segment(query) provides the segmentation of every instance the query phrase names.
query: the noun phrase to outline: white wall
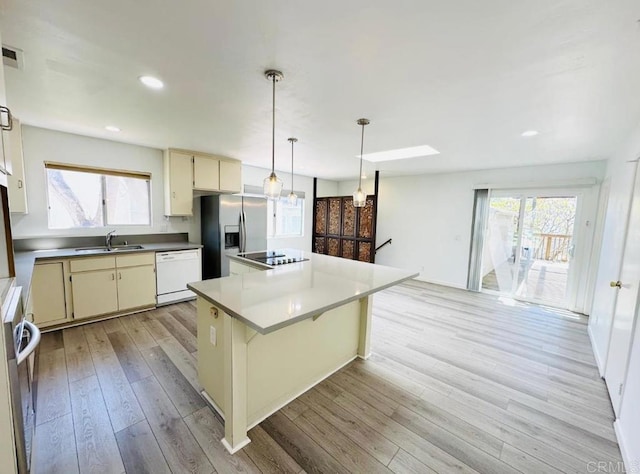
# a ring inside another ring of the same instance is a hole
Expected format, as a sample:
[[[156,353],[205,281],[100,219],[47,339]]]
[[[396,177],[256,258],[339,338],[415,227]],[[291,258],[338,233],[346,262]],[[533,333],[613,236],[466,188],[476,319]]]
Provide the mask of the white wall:
[[[501,169],[443,174],[429,174],[401,177],[381,177],[379,187],[377,244],[393,237],[393,244],[380,250],[375,262],[421,272],[419,279],[460,288],[466,288],[469,257],[474,193],[474,185],[486,183],[512,185],[591,178],[602,179],[605,172],[606,162],[599,161],[582,163]],[[355,190],[358,182],[340,182],[339,195],[349,195]],[[363,188],[368,194],[373,192],[373,180],[364,180]]]
[[[632,193],[635,164],[628,161],[634,160],[640,156],[640,124],[627,142],[622,146],[620,150],[608,163],[605,181],[610,189],[608,199],[598,268],[596,276],[595,292],[589,322],[589,329],[595,356],[599,366],[601,375],[604,374],[615,305],[617,293],[609,288],[609,282],[619,279],[625,242],[625,238]]]
[[[151,173],[152,213],[152,226],[133,226],[109,227],[109,231],[115,228],[120,235],[157,233],[162,232],[188,232],[193,225],[194,218],[171,217],[165,220],[163,200],[163,171],[161,150],[72,134],[23,125],[23,150],[29,214],[11,214],[13,238],[21,238],[43,236],[68,236],[105,235],[106,228],[52,230],[48,229],[45,161],[49,161]],[[199,240],[199,234],[192,238]]]

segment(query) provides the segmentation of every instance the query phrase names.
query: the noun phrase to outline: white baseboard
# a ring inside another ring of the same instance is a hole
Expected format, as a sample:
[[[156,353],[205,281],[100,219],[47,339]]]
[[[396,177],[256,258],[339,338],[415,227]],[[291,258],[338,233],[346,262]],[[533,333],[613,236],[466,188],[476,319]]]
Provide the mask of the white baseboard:
[[[587,325],[588,333],[591,344],[592,350],[598,369],[601,378],[604,378],[605,372],[605,363],[601,359],[597,344],[590,325]]]
[[[247,427],[247,431],[253,428],[277,411],[281,409],[287,405],[292,401],[311,389],[321,382],[340,370],[346,366],[354,360],[360,356],[356,355],[351,358],[341,365],[334,370],[331,371],[303,389],[293,396],[289,398],[284,402],[278,405],[271,411],[267,414],[261,417],[257,420],[252,423]]]
[[[450,282],[441,281],[437,280],[424,278],[419,275],[420,276],[413,278],[416,280],[422,282],[429,283],[441,286],[449,287],[458,289],[467,290],[466,286],[457,285]]]
[[[625,467],[625,472],[630,473],[637,472],[638,466],[638,460],[633,460],[628,450],[622,430],[619,418],[614,423],[614,429]]]
[[[222,410],[213,400],[204,389],[200,393],[205,399],[215,410],[221,417],[224,421],[226,419]]]
[[[299,392],[296,395],[289,398],[284,402],[280,404],[272,411],[251,424],[247,427],[247,431],[256,426],[274,413],[290,403],[292,401],[315,386],[319,383],[332,375],[346,366],[360,356],[356,355],[348,360],[346,362],[322,377]],[[234,448],[223,438],[221,442],[230,454],[234,454],[245,446],[250,443],[250,439],[248,437]],[[200,392],[206,400],[224,420],[225,418],[222,411],[204,389]],[[370,353],[367,358],[371,355]]]
[[[229,444],[225,438],[224,438],[220,441],[227,450],[232,455],[236,453],[251,442],[251,440],[247,437],[246,439],[241,442],[234,448]]]

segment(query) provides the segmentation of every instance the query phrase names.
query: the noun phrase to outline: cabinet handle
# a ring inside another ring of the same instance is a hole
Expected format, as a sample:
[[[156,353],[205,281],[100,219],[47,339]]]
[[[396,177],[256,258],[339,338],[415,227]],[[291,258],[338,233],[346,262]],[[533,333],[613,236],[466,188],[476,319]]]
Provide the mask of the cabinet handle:
[[[0,123],[0,128],[3,130],[7,131],[11,131],[13,128],[13,118],[11,112],[9,108],[4,106],[0,106],[0,114],[5,113],[6,113],[8,118],[8,122],[6,126],[4,123]]]
[[[175,198],[176,198],[176,193],[174,192],[176,191],[172,192],[172,197]]]
[[[122,280],[122,276],[120,271],[118,274],[118,279],[121,280]]]
[[[18,180],[17,185],[18,189],[22,189],[23,185],[23,184],[22,180]]]
[[[111,275],[112,278],[111,279],[112,281],[115,280],[115,275],[113,272]]]

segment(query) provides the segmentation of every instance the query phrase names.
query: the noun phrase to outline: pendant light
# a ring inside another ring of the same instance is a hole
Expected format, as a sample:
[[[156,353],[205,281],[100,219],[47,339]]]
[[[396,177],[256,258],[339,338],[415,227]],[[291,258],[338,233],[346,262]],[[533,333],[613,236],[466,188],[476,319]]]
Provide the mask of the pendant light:
[[[353,194],[353,205],[358,208],[365,207],[366,203],[366,199],[367,195],[363,192],[361,187],[362,175],[363,148],[364,140],[364,127],[370,123],[369,119],[362,118],[357,120],[358,125],[362,126],[361,144],[360,163],[360,170],[359,175],[358,188]]]
[[[294,157],[294,144],[299,140],[293,137],[288,139],[291,144],[291,191],[288,197],[288,201],[291,206],[296,206],[298,198],[294,191],[293,177]]]
[[[275,70],[267,70],[264,75],[272,82],[272,166],[271,173],[268,177],[264,179],[263,186],[263,191],[266,198],[275,200],[279,199],[283,186],[283,182],[279,179],[275,173],[275,84],[284,78],[282,72]]]

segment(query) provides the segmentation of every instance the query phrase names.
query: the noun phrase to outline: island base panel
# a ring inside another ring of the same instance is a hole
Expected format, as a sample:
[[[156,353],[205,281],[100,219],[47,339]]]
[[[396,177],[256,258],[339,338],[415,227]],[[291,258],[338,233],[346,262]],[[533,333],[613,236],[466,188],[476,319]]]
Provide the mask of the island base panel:
[[[198,302],[198,366],[200,383],[225,419],[225,438],[223,445],[231,452],[236,452],[249,442],[245,432],[357,357],[367,357],[370,351],[371,297],[366,297],[326,312],[315,318],[302,321],[265,335],[258,333],[240,321],[224,313],[200,296]],[[217,338],[215,346],[211,342],[211,327],[215,328]]]
[[[357,356],[360,327],[360,301],[355,301],[326,312],[315,320],[308,319],[265,335],[257,334],[248,343],[248,422],[250,426],[262,420],[322,380]]]

